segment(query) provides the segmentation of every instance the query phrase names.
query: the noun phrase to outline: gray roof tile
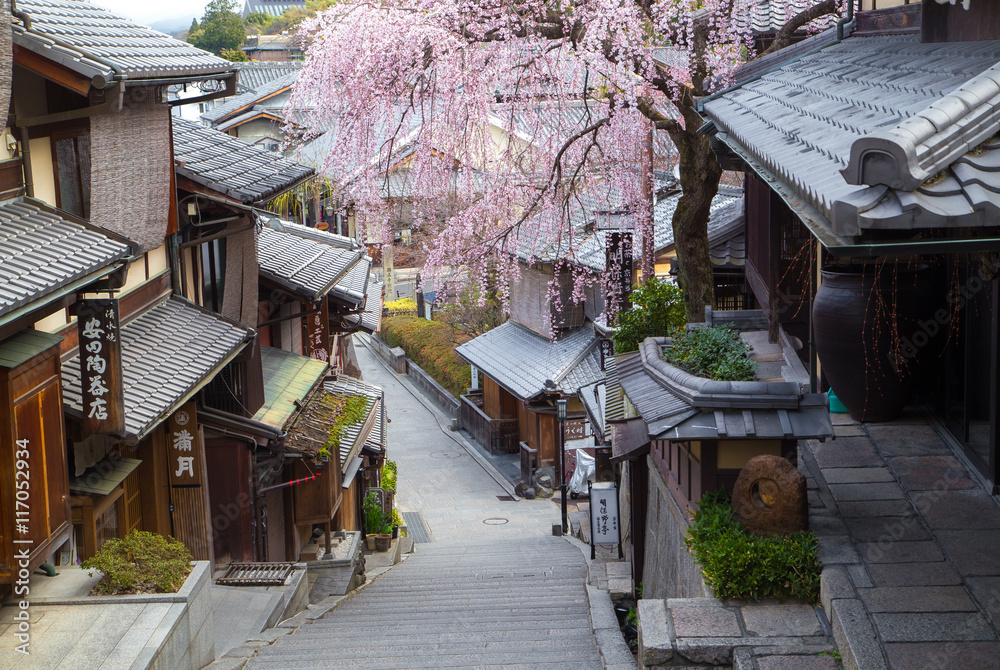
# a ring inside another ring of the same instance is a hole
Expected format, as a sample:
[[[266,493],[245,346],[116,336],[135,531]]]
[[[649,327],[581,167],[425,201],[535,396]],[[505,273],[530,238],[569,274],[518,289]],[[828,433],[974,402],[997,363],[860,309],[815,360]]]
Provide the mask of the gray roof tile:
[[[169,415],[215,375],[229,356],[243,348],[253,336],[254,331],[195,305],[181,298],[172,296],[151,307],[121,327],[123,382],[127,435],[142,437]],[[80,360],[77,354],[62,365],[63,400],[67,411],[77,416],[82,415],[81,377]]]
[[[994,112],[993,84],[1000,88],[1000,41],[923,44],[913,35],[854,37],[803,56],[704,103],[704,114],[720,128],[719,138],[759,170],[802,198],[795,207],[807,222],[815,222],[827,242],[837,245],[867,229],[979,226],[1000,214],[1000,192],[991,179],[955,165],[970,166],[978,160],[995,162],[1000,145],[986,141],[1000,129],[1000,113]],[[896,156],[896,165],[879,170],[874,162],[866,166],[861,158],[875,148]],[[944,170],[940,184],[925,181]],[[974,157],[966,152],[981,145],[982,153]]]
[[[342,320],[349,326],[357,326],[360,330],[370,333],[377,333],[381,327],[382,310],[384,297],[384,284],[378,282],[368,281],[367,295],[363,312],[359,314],[346,316]]]
[[[242,12],[242,18],[246,19],[250,14],[257,13],[262,13],[274,17],[280,16],[286,10],[293,7],[305,7],[305,0],[246,0]]]
[[[175,117],[173,121],[174,152],[178,173],[246,204],[263,202],[314,175],[314,169],[294,162],[216,130],[201,126],[193,122]]]
[[[601,380],[605,374],[600,370],[596,336],[590,324],[570,332],[554,342],[512,321],[509,321],[458,347],[455,352],[518,398],[527,400],[547,392],[556,393],[576,394],[580,388]],[[547,386],[546,382],[551,380],[552,384]]]
[[[294,84],[297,79],[299,72],[298,68],[273,78],[249,91],[231,98],[201,115],[201,117],[214,125],[234,115],[244,112],[249,112],[258,103],[280,92],[284,89]]]
[[[130,254],[129,245],[117,237],[113,239],[95,229],[64,219],[54,212],[46,211],[42,203],[28,199],[21,198],[0,205],[0,316],[19,307],[43,299],[62,287],[109,266]]]
[[[237,94],[239,95],[260,89],[274,80],[299,71],[303,65],[303,61],[261,62],[252,61],[232,63],[232,67],[239,72],[237,88]]]
[[[161,77],[183,77],[225,73],[231,69],[231,63],[214,55],[92,4],[78,0],[19,0],[16,8],[30,18],[30,29],[16,17],[12,27],[14,43],[44,56],[88,77],[103,76],[109,79],[114,75],[112,64],[130,79]]]
[[[364,258],[364,251],[359,249],[346,249],[341,246],[337,236],[296,224],[285,222],[281,232],[265,226],[257,238],[257,250],[261,274],[310,300],[316,300],[328,294],[339,283],[345,279],[349,271]],[[322,234],[334,239],[323,240]]]
[[[374,441],[384,446],[385,436],[383,398],[383,390],[379,387],[373,386],[346,375],[339,375],[336,380],[324,382],[324,389],[334,395],[363,397],[366,401],[366,420],[358,423],[345,425],[341,431],[340,446],[340,460],[342,468],[346,468],[350,461],[367,442]],[[366,424],[373,411],[378,412],[374,418],[370,432],[362,434]]]
[[[355,305],[359,305],[366,300],[372,264],[372,259],[365,255],[358,263],[351,268],[341,281],[336,284],[331,292],[331,296]]]

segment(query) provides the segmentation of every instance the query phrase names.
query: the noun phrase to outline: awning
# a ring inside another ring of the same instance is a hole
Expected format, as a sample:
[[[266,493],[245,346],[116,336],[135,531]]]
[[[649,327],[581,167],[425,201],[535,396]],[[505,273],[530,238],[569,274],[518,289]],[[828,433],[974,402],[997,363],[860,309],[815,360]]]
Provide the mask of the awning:
[[[596,383],[605,377],[601,370],[596,336],[592,325],[588,324],[562,336],[554,342],[513,321],[509,321],[456,348],[456,353],[520,400],[529,400],[543,394],[560,392],[575,395],[581,387]]]
[[[142,438],[202,388],[252,340],[255,331],[176,296],[170,296],[121,326],[123,384],[126,421],[126,436],[137,440]],[[79,353],[62,365],[64,407],[71,416],[82,417],[81,375]]]
[[[116,457],[110,457],[104,459],[88,469],[81,475],[70,481],[69,487],[71,491],[96,495],[108,495],[136,468],[141,464],[142,460]]]
[[[364,310],[359,314],[345,315],[341,321],[348,327],[356,327],[360,330],[371,334],[379,332],[381,328],[382,311],[384,302],[384,284],[376,282],[370,282],[368,286],[367,298],[364,304]]]
[[[0,237],[0,324],[9,321],[65,295],[75,292],[116,270],[130,254],[132,242],[113,233],[68,218],[35,199],[19,198],[0,206],[0,226],[4,234]]]
[[[261,350],[264,385],[265,402],[252,418],[281,432],[287,430],[289,422],[299,410],[301,403],[325,376],[329,367],[325,362],[276,348],[262,346]]]
[[[344,426],[341,433],[340,446],[340,454],[342,467],[346,466],[361,450],[372,436],[377,426],[379,431],[384,431],[384,414],[380,411],[383,403],[383,393],[382,389],[345,375],[341,375],[334,381],[324,382],[324,391],[337,396],[353,396],[365,398],[365,420]]]
[[[644,424],[647,439],[687,440],[716,439],[760,440],[767,439],[824,439],[834,434],[826,402],[826,394],[800,393],[797,383],[780,381],[722,382],[696,377],[668,364],[661,359],[665,338],[646,338],[637,353],[617,357],[617,370],[622,389]],[[627,435],[620,436],[629,443],[615,446],[616,457],[636,448],[635,426],[615,425],[613,440],[620,439],[619,433],[627,428]]]
[[[342,488],[347,489],[352,485],[353,481],[361,466],[363,461],[361,457],[354,457],[344,470],[343,477]]]
[[[362,249],[345,249],[338,236],[295,224],[285,222],[280,225],[281,231],[266,226],[257,238],[257,249],[261,276],[274,282],[308,301],[316,301],[330,293],[337,284],[344,280],[347,274],[366,255]]]

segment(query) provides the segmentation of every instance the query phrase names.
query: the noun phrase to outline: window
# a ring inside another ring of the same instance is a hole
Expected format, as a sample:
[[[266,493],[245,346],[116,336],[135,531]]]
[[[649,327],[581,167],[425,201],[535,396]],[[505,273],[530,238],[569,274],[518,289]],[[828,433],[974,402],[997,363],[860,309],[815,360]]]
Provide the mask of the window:
[[[57,206],[69,213],[89,220],[90,210],[91,164],[89,134],[77,133],[54,133],[52,137],[52,146],[56,184]]]

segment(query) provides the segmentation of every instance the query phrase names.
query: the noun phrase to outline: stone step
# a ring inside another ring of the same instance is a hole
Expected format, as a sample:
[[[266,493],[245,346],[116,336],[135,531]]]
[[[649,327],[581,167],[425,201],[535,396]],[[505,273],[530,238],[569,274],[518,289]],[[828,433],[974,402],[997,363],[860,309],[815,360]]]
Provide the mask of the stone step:
[[[415,626],[411,625],[383,626],[379,628],[379,638],[390,643],[396,638],[409,639],[418,635],[423,639],[445,642],[478,641],[482,642],[509,639],[533,641],[590,639],[592,634],[589,628],[562,628],[553,630],[539,629],[537,625],[514,630],[512,629],[498,630],[492,625],[484,624],[477,627],[466,626],[461,630],[442,632],[440,625]],[[357,639],[368,641],[372,639],[371,626],[337,626],[336,637],[338,641]],[[311,638],[320,639],[330,642],[331,634],[327,627],[314,630],[312,626],[303,626],[289,638]]]
[[[548,652],[531,649],[509,651],[495,650],[479,650],[460,653],[442,653],[425,655],[414,654],[404,646],[388,650],[369,650],[364,654],[350,654],[348,649],[338,650],[334,653],[323,647],[304,649],[294,653],[259,653],[249,667],[260,667],[256,664],[263,661],[291,663],[316,658],[318,651],[324,657],[337,662],[340,667],[360,670],[366,668],[425,668],[448,667],[479,667],[499,664],[530,663],[532,668],[545,664],[560,664],[567,669],[570,664],[585,663],[596,660],[597,668],[602,667],[592,651],[575,651],[566,649]]]

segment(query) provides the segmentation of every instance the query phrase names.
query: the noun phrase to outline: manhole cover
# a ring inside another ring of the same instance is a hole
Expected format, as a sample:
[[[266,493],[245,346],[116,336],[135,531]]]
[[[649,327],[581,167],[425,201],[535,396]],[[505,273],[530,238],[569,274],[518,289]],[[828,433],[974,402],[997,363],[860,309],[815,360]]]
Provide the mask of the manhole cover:
[[[483,520],[483,523],[487,525],[502,525],[507,524],[509,520],[505,518],[500,518],[488,518]]]
[[[439,459],[454,459],[460,457],[462,453],[456,452],[435,452],[431,454],[431,457]]]

